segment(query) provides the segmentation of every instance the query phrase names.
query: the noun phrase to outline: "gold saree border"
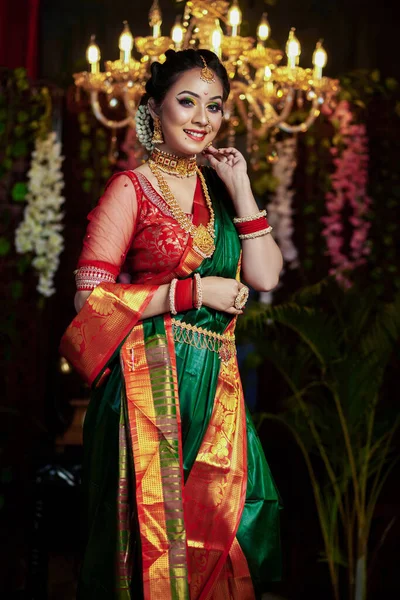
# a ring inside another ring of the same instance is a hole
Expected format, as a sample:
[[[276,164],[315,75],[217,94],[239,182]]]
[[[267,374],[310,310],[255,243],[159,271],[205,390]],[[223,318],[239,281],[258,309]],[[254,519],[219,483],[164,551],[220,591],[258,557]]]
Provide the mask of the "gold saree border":
[[[145,338],[142,324],[136,325],[121,348],[121,361],[125,383],[129,427],[131,439],[136,482],[136,495],[142,554],[144,600],[189,600],[186,540],[183,506],[183,480],[181,432],[177,376],[170,319],[166,319],[168,332],[164,335],[158,333]]]
[[[103,283],[96,287],[87,299],[82,308],[65,331],[60,343],[59,351],[74,367],[87,383],[91,385],[133,326],[140,320],[141,316],[157,289],[158,285],[140,285]]]
[[[226,566],[228,557],[232,565],[231,588],[239,586],[239,578],[246,589],[246,600],[253,600],[254,594],[246,559],[235,541],[245,501],[247,482],[247,443],[244,399],[236,357],[232,356],[227,363],[221,363],[212,415],[196,459],[184,488],[185,504],[188,508],[185,519],[189,551],[190,580],[191,600],[207,600],[214,597],[214,587],[224,589],[221,582],[227,579]],[[239,568],[238,562],[244,561],[246,570],[244,575],[234,576]],[[232,332],[236,324],[234,319],[225,331]]]

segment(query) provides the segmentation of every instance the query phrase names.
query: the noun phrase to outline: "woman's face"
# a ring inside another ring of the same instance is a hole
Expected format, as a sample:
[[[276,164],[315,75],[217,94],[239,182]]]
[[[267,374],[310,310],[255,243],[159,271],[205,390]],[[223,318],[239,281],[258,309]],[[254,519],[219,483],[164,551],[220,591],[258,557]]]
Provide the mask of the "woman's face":
[[[181,74],[168,91],[158,112],[160,119],[165,143],[157,147],[178,155],[192,155],[202,152],[209,143],[213,141],[217,134],[222,122],[223,110],[223,88],[219,78],[215,75],[215,81],[210,84],[200,79],[201,68],[195,68]]]

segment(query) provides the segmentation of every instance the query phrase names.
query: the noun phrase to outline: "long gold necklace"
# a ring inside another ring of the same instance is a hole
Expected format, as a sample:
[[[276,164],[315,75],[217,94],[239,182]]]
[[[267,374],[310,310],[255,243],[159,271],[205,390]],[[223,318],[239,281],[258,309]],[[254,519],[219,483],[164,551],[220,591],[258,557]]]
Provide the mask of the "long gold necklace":
[[[193,238],[193,247],[199,254],[205,258],[209,258],[213,255],[215,248],[214,240],[215,236],[214,225],[215,218],[211,200],[208,191],[206,183],[200,170],[196,168],[197,175],[199,176],[203,191],[206,201],[210,216],[207,226],[201,225],[195,226],[179,205],[171,191],[160,170],[155,164],[149,161],[149,167],[153,174],[156,178],[163,197],[170,209],[173,216],[183,230]]]
[[[156,147],[155,146],[150,157],[149,162],[155,164],[161,171],[181,178],[188,177],[195,175],[197,167],[196,156],[184,157],[177,156],[166,152]]]

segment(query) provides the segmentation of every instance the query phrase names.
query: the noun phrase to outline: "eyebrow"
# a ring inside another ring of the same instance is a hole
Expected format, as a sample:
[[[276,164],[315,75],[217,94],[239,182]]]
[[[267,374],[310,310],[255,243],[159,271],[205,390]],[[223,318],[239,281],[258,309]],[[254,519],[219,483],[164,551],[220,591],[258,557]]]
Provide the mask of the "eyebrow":
[[[178,96],[182,94],[187,93],[192,95],[200,99],[200,95],[197,94],[191,91],[187,90],[183,90],[177,94]],[[211,97],[209,100],[221,99],[222,101],[222,96],[218,95],[217,96]]]

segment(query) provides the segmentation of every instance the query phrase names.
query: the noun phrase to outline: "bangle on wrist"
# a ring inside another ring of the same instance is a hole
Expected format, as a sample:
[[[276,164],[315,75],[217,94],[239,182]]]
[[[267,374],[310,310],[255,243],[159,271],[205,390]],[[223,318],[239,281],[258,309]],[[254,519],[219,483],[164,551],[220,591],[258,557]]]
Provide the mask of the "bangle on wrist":
[[[178,280],[176,285],[175,292],[175,309],[177,313],[187,311],[193,308],[193,279],[191,278],[182,280]]]
[[[260,229],[260,230],[245,234],[239,234],[238,238],[242,240],[253,239],[259,237],[264,236],[268,234],[273,230],[272,226],[268,226],[268,227],[264,229]]]
[[[201,308],[203,302],[202,287],[201,276],[197,272],[194,276],[193,297],[193,305],[197,310]]]
[[[236,224],[236,228],[239,235],[252,233],[257,232],[264,229],[268,229],[269,225],[268,221],[265,217],[261,217],[257,219],[247,222]]]
[[[170,311],[172,315],[176,315],[177,313],[175,305],[175,297],[176,285],[178,281],[175,277],[171,282],[170,284],[169,293],[169,301]]]
[[[266,210],[262,210],[254,214],[245,216],[243,217],[237,217],[233,218],[233,221],[235,225],[237,224],[244,223],[256,220],[262,217],[266,217],[268,215],[267,214]]]
[[[252,239],[266,235],[272,231],[272,228],[269,224],[267,219],[265,215],[267,211],[261,211],[256,215],[251,218],[247,218],[247,220],[237,222],[235,224],[238,234],[239,239],[244,240],[248,239]],[[242,218],[246,219],[246,217]]]

